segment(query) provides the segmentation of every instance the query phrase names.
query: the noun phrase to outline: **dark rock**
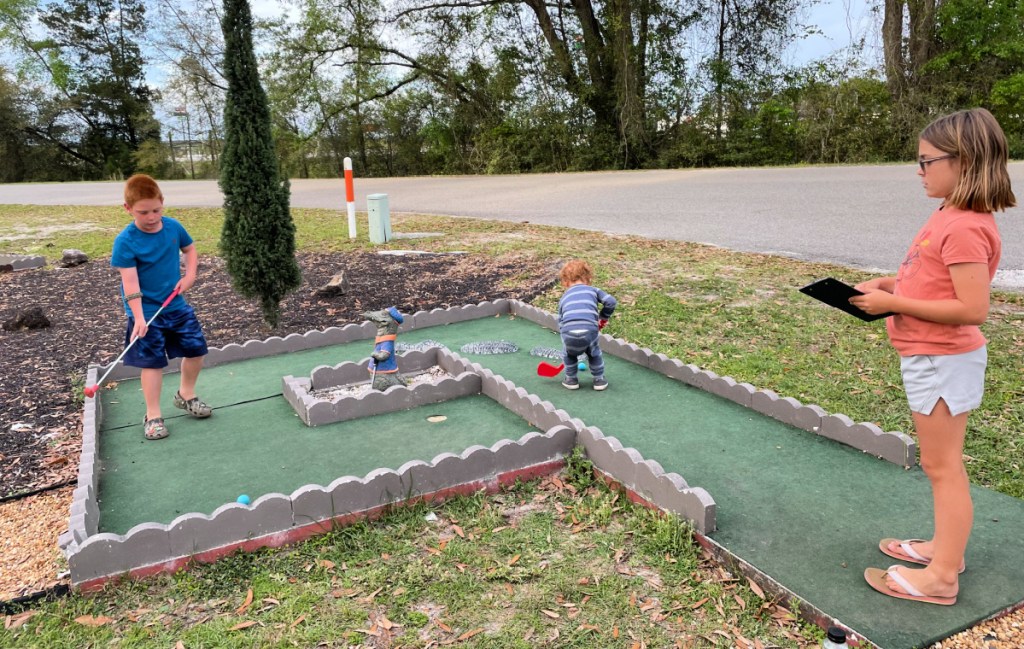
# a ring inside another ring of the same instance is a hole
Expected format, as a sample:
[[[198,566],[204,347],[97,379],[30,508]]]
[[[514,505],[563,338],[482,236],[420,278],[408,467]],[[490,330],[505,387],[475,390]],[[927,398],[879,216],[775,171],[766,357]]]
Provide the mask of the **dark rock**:
[[[89,261],[88,256],[83,251],[75,249],[65,249],[59,266],[63,268],[68,268],[84,264]]]
[[[327,298],[334,297],[346,294],[349,289],[349,283],[345,271],[340,271],[332,277],[330,281],[315,291],[314,295],[318,297],[323,297]]]
[[[14,270],[13,264],[3,264],[1,265],[0,266],[0,273],[11,272],[15,271]]]
[[[3,323],[3,329],[11,331],[30,329],[39,329],[49,327],[51,323],[45,315],[41,307],[32,307],[18,313],[15,317]]]

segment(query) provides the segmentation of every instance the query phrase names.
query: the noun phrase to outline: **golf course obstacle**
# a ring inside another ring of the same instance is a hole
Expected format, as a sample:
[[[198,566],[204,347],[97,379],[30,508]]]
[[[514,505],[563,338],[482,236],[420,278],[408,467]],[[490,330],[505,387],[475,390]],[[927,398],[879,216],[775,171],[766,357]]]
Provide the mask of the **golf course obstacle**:
[[[408,379],[437,366],[453,378],[445,378],[438,382],[391,386],[382,392],[375,389],[356,396],[343,396],[328,400],[315,398],[312,392],[334,387],[341,388],[366,384],[373,360],[369,358],[358,363],[346,362],[332,367],[322,366],[314,369],[309,378],[282,377],[282,394],[307,426],[316,426],[403,410],[479,393],[481,389],[480,375],[468,369],[468,364],[452,353],[433,348],[423,351],[408,352],[402,356],[402,373]]]

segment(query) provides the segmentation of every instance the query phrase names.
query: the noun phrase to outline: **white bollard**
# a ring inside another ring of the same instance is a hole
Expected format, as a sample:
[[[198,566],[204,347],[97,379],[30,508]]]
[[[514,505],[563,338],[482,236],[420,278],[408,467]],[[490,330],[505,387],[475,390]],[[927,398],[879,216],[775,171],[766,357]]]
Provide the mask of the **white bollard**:
[[[369,224],[369,238],[372,243],[380,244],[385,243],[392,238],[388,200],[388,194],[372,194],[367,196],[367,208]]]
[[[352,161],[350,157],[345,157],[343,162],[344,166],[344,175],[346,194],[348,223],[349,239],[356,239],[356,224],[353,177],[352,165]]]

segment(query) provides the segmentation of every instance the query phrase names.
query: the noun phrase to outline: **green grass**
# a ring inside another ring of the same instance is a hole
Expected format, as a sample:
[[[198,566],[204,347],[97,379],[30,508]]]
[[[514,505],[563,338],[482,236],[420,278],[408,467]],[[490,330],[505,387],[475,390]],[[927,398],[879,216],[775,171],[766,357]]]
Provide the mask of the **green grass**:
[[[799,646],[791,634],[815,632],[785,620],[782,627],[743,581],[724,580],[699,554],[685,527],[634,508],[591,484],[585,471],[570,470],[579,493],[530,485],[500,496],[458,499],[438,510],[440,524],[425,524],[423,506],[398,511],[377,522],[342,529],[289,550],[242,555],[169,578],[112,586],[99,597],[75,596],[41,607],[24,632],[0,631],[0,645],[11,638],[26,646],[175,646],[313,646],[325,639],[344,645],[388,645],[367,631],[388,632],[394,646],[425,646],[430,642],[448,642],[481,628],[461,644],[483,647],[580,646],[671,646],[676,638],[692,637],[696,646],[735,644],[713,632],[735,628],[745,637],[783,646]],[[595,283],[619,298],[620,307],[606,331],[644,347],[853,418],[913,434],[895,355],[881,323],[865,324],[797,293],[797,287],[830,274],[854,283],[869,276],[845,267],[723,250],[684,242],[657,241],[526,224],[395,214],[393,230],[444,232],[445,237],[394,241],[384,247],[463,251],[546,262],[584,256],[597,268]],[[972,482],[1024,499],[1024,483],[1018,478],[1024,457],[1024,295],[996,292],[984,331],[990,342],[985,403],[971,417],[965,453]],[[80,248],[91,256],[107,257],[112,239],[127,221],[121,208],[0,206],[0,252],[44,255],[55,261],[64,248]],[[299,248],[305,252],[367,250],[365,214],[360,215],[360,239],[348,240],[343,211],[294,210]],[[216,254],[221,222],[220,209],[171,210],[188,227],[201,254]],[[97,629],[72,622],[83,613],[114,619]],[[541,308],[554,309],[561,291],[555,287],[535,301]],[[507,514],[535,504],[536,508],[509,526]],[[256,599],[243,614],[236,613],[250,587]],[[253,620],[258,625],[231,632],[236,623]],[[397,626],[382,630],[381,615]],[[42,234],[40,224],[63,227]],[[654,622],[652,612],[670,615]]]
[[[347,526],[284,550],[239,554],[169,576],[110,585],[98,596],[73,596],[38,606],[26,626],[0,631],[0,645],[50,648],[93,646],[150,647],[258,647],[369,646],[425,647],[453,643],[477,647],[632,647],[712,646],[713,640],[758,639],[764,646],[799,647],[821,636],[819,629],[804,623],[704,557],[686,525],[637,506],[589,479],[589,465],[577,456],[562,480],[549,478],[517,486],[493,496],[459,497],[437,508],[423,504],[397,509],[376,521]]]

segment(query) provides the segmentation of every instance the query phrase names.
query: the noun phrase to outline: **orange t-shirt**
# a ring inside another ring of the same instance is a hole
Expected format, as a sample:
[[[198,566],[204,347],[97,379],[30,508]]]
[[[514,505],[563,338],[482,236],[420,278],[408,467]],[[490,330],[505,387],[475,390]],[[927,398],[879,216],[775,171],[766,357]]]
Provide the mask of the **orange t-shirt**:
[[[911,298],[933,300],[955,299],[956,295],[948,266],[960,263],[986,263],[989,268],[990,281],[994,277],[1001,255],[1001,238],[992,213],[980,213],[949,207],[939,207],[915,236],[909,250],[897,273],[894,294]],[[987,343],[978,326],[937,323],[903,314],[898,314],[887,319],[887,330],[891,342],[901,356],[922,355],[945,355],[971,352]]]

